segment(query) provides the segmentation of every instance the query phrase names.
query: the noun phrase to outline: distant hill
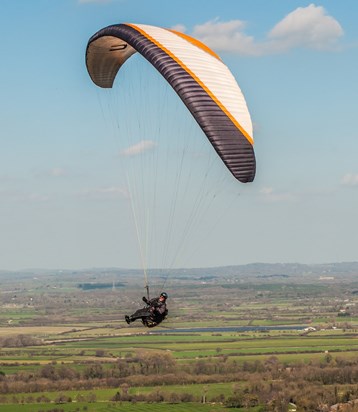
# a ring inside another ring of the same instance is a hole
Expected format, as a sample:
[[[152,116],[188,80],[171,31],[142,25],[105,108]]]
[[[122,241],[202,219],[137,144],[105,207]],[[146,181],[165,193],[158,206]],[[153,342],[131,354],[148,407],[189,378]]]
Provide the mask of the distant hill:
[[[220,275],[224,274],[229,275],[236,275],[240,274],[246,276],[254,275],[257,276],[288,276],[309,274],[313,274],[325,276],[332,276],[346,274],[358,274],[358,262],[341,262],[337,263],[313,264],[287,263],[255,263],[244,265],[238,265],[209,268],[185,269],[174,271],[178,274],[190,272],[192,274]]]
[[[358,274],[358,262],[338,262],[336,263],[308,264],[292,263],[254,263],[243,265],[235,265],[215,267],[192,268],[172,269],[152,269],[148,270],[148,274],[162,275],[174,275],[179,277],[192,276],[216,277],[217,276],[236,276],[275,277],[285,277],[303,275],[333,276]],[[0,277],[16,276],[21,277],[26,277],[40,275],[50,275],[73,276],[86,274],[109,275],[113,274],[122,275],[142,275],[143,271],[139,269],[113,268],[91,268],[79,270],[67,270],[55,269],[51,270],[41,269],[31,269],[20,271],[16,271],[0,270]]]

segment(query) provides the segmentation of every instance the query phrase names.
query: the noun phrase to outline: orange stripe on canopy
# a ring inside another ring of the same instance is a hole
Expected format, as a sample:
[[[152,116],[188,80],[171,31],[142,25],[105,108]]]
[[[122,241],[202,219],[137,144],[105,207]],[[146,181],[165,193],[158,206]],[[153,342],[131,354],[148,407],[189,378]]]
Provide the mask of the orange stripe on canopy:
[[[134,24],[126,23],[126,25],[131,27],[140,33],[144,36],[154,44],[166,53],[182,67],[206,92],[221,109],[230,119],[233,123],[241,132],[253,147],[254,142],[253,139],[244,129],[226,108],[217,98],[197,76],[176,56],[159,42],[151,36],[144,30]],[[195,40],[189,37],[185,35],[180,37],[182,37],[188,41],[194,43],[185,37],[188,37],[192,40]],[[203,45],[207,49],[206,51],[210,50],[207,46]],[[170,30],[174,34],[179,34],[174,32]],[[202,44],[200,41],[198,44]],[[202,49],[204,48],[198,46]]]
[[[212,50],[207,46],[203,43],[196,39],[188,35],[181,32],[180,32],[170,29],[167,30],[179,36],[188,41],[196,46],[200,48],[214,57],[221,61],[220,57]]]

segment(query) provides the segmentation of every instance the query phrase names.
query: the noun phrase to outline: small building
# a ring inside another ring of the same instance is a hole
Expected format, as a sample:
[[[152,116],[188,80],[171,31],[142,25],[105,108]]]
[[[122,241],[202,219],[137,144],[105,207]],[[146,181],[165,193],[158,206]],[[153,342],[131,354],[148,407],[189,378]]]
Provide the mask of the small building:
[[[305,328],[304,331],[308,332],[312,332],[316,331],[316,328],[310,326],[310,327]]]

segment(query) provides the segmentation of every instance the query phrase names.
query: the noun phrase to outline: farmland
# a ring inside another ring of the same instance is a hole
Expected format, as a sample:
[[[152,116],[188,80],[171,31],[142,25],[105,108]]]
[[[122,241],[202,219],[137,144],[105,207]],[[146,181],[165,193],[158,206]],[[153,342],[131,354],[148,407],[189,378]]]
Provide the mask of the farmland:
[[[169,294],[169,317],[158,328],[146,329],[138,322],[128,326],[122,319],[140,306],[143,289],[141,273],[111,269],[74,272],[43,271],[26,273],[1,273],[0,346],[0,411],[19,411],[83,410],[92,411],[140,411],[146,409],[148,402],[156,404],[155,409],[181,411],[224,411],[229,405],[244,410],[289,410],[293,401],[304,410],[311,410],[312,405],[322,411],[336,403],[348,404],[357,397],[355,384],[358,378],[358,284],[355,272],[346,271],[327,277],[318,271],[291,273],[271,273],[273,268],[257,275],[243,271],[238,267],[220,271],[216,275],[206,270],[172,274],[164,279],[165,289]],[[153,294],[161,288],[163,277],[152,273]],[[304,396],[309,384],[311,397]]]

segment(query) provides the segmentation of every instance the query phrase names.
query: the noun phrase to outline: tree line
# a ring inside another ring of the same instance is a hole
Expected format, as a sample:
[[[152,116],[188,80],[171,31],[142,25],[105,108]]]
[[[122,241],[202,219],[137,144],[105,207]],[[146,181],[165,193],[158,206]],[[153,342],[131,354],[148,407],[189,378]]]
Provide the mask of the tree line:
[[[187,363],[177,362],[170,352],[141,350],[134,356],[127,356],[114,362],[106,362],[102,361],[79,364],[59,364],[55,362],[42,366],[33,371],[19,371],[13,374],[0,373],[0,386],[1,402],[9,398],[8,394],[33,393],[40,393],[44,391],[93,390],[97,388],[114,388],[115,392],[112,401],[151,402],[202,402],[204,394],[196,395],[183,392],[179,394],[158,389],[146,394],[134,394],[128,389],[140,386],[155,386],[159,388],[168,385],[200,384],[204,387],[211,383],[231,383],[231,395],[211,395],[210,390],[205,393],[205,402],[219,402],[229,407],[244,407],[261,406],[263,411],[287,411],[289,403],[297,405],[301,411],[328,412],[333,404],[343,403],[347,405],[358,397],[358,359],[345,359],[327,354],[319,361],[292,363],[288,365],[279,361],[274,355],[263,361],[239,362],[221,354],[208,358],[203,358]]]

